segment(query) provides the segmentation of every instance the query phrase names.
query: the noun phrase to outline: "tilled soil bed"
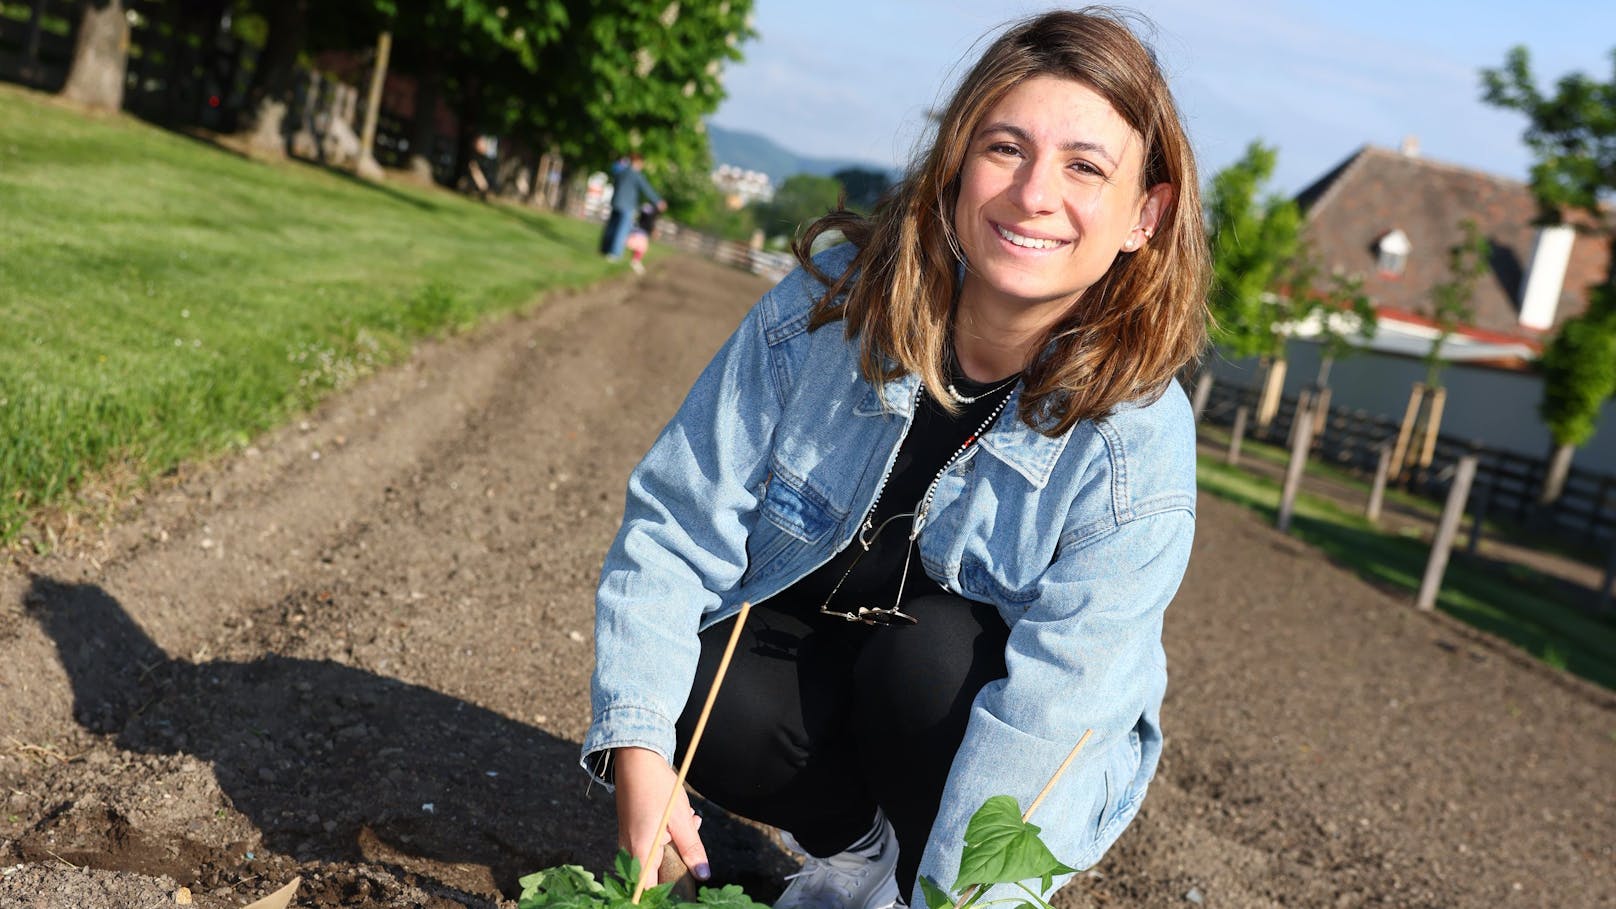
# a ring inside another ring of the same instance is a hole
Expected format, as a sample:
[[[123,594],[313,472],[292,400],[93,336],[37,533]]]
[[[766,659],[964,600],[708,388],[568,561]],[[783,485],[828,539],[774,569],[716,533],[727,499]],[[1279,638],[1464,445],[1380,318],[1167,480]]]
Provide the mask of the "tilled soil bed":
[[[204,909],[240,906],[302,876],[297,907],[490,907],[509,904],[519,874],[563,861],[604,868],[616,844],[611,799],[576,769],[577,747],[588,720],[592,583],[620,512],[623,480],[710,354],[765,286],[758,279],[691,258],[668,258],[643,279],[550,298],[529,315],[423,349],[409,364],[374,377],[241,454],[170,477],[105,530],[71,539],[45,558],[14,555],[0,582],[0,906],[98,908],[175,905],[177,895]],[[1166,758],[1141,817],[1106,859],[1060,896],[1066,906],[1616,906],[1616,697],[1534,663],[1443,617],[1421,615],[1227,504],[1202,497],[1195,559],[1166,624],[1170,665]],[[766,830],[706,811],[716,875],[768,900],[792,865]]]

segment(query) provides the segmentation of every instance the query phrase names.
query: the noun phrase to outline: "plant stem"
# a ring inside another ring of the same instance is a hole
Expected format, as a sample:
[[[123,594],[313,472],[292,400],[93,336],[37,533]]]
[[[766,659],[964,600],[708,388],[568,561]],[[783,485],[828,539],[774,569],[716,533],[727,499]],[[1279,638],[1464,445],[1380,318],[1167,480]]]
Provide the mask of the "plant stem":
[[[650,877],[656,873],[651,860],[668,826],[678,795],[681,791],[690,765],[698,747],[715,701],[751,606],[749,602],[743,602],[700,713],[657,828],[640,863],[640,871],[630,902],[637,906]]]
[[[1026,823],[1052,790],[1057,782],[1066,771],[1092,735],[1093,729],[1087,729],[1034,800],[1025,811],[1021,820]],[[977,892],[979,885],[972,885],[965,890],[954,905],[953,909],[961,909]]]

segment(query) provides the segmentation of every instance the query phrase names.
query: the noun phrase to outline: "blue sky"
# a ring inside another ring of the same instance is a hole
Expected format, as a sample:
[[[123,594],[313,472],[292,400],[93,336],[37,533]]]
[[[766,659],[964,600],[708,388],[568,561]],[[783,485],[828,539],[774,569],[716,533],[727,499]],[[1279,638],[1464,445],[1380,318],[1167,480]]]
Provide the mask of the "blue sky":
[[[1366,143],[1395,148],[1406,135],[1417,135],[1423,156],[1525,180],[1530,159],[1521,139],[1525,118],[1480,103],[1479,69],[1501,65],[1510,46],[1526,44],[1541,87],[1576,69],[1608,81],[1616,39],[1616,1],[1450,2],[1363,0],[1356,2],[1141,0],[1129,7],[1147,15],[1156,28],[1149,41],[1163,61],[1206,174],[1233,161],[1256,137],[1280,149],[1274,188],[1294,193]],[[747,59],[726,71],[728,97],[713,119],[722,126],[761,133],[799,154],[856,158],[884,164],[904,163],[921,134],[927,110],[936,106],[997,25],[1061,3],[974,0],[754,0],[757,37],[742,47]]]

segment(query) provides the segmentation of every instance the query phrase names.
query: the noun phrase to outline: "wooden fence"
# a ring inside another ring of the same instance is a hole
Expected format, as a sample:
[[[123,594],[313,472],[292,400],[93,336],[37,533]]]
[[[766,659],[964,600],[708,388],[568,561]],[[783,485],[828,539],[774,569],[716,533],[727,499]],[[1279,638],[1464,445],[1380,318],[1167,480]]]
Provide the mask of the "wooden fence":
[[[1545,507],[1537,502],[1547,470],[1547,460],[1485,446],[1475,441],[1439,434],[1430,466],[1408,471],[1401,485],[1408,491],[1440,501],[1445,495],[1461,455],[1476,454],[1478,466],[1471,498],[1471,511],[1485,519],[1500,518],[1548,530],[1573,542],[1604,546],[1616,536],[1616,515],[1613,511],[1616,476],[1572,467],[1560,499]],[[1381,447],[1394,445],[1399,429],[1398,420],[1360,410],[1331,407],[1321,432],[1315,434],[1312,450],[1314,459],[1366,478],[1373,476]],[[1213,386],[1201,420],[1220,425],[1232,425],[1237,408],[1245,405],[1254,414],[1260,389],[1217,380]],[[1284,396],[1274,419],[1259,438],[1282,445],[1289,438],[1299,404],[1296,396]]]
[[[726,240],[662,219],[657,222],[655,239],[685,251],[697,254],[721,263],[778,281],[787,275],[796,265],[796,259],[788,253],[754,249],[743,243]]]

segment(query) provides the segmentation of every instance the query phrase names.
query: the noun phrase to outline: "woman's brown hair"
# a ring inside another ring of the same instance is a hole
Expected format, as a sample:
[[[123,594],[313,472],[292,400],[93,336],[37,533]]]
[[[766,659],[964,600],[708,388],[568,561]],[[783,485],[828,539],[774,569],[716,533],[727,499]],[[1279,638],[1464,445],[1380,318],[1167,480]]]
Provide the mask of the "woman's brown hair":
[[[876,385],[915,372],[944,406],[953,308],[962,258],[953,219],[962,166],[973,132],[987,112],[1014,86],[1033,76],[1049,75],[1078,81],[1102,96],[1145,141],[1141,190],[1164,182],[1174,189],[1151,239],[1139,251],[1121,253],[1103,277],[1081,295],[1064,319],[1051,328],[1024,375],[1018,414],[1027,424],[1050,436],[1061,435],[1081,420],[1102,417],[1122,402],[1154,400],[1181,367],[1198,358],[1206,342],[1208,262],[1195,160],[1170,90],[1154,57],[1113,10],[1094,8],[1055,12],[1018,22],[993,42],[957,88],[939,122],[930,148],[868,218],[843,209],[817,220],[798,238],[793,250],[805,269],[828,288],[811,315],[813,330],[842,319],[848,337],[861,343],[861,372]],[[835,229],[859,250],[849,270],[832,277],[816,267],[809,254],[815,239]]]

